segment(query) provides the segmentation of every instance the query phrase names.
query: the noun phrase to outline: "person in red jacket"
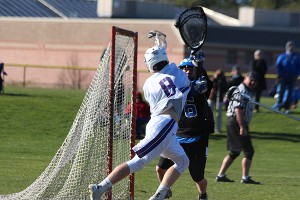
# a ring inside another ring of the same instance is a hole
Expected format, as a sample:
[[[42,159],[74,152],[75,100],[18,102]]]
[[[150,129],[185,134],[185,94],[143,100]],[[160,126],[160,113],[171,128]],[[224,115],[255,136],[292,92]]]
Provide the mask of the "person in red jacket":
[[[145,126],[148,122],[150,119],[150,108],[147,102],[143,100],[142,94],[138,91],[136,93],[136,139],[142,139],[142,134],[146,133],[145,132]],[[129,103],[126,109],[126,114],[129,113],[130,113],[131,107],[131,103]]]

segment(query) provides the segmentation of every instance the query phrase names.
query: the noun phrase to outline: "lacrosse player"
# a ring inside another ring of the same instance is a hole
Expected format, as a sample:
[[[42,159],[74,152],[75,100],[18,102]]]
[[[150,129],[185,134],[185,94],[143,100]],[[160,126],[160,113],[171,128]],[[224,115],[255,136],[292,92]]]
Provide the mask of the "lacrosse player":
[[[212,111],[207,102],[207,99],[210,93],[212,87],[212,83],[208,77],[206,72],[202,67],[204,56],[203,51],[199,57],[202,59],[197,61],[197,66],[189,57],[180,62],[179,68],[185,72],[187,76],[192,82],[197,80],[200,78],[202,81],[201,89],[196,89],[192,87],[188,95],[186,104],[181,116],[179,123],[179,128],[177,132],[177,138],[183,148],[188,156],[190,161],[189,168],[190,174],[195,183],[199,194],[197,199],[203,200],[207,199],[206,189],[207,187],[207,181],[204,177],[205,166],[207,158],[209,134],[214,132],[214,120]],[[156,168],[157,176],[160,182],[162,180],[167,169],[173,165],[173,161],[165,157],[161,156]],[[166,198],[170,198],[172,196],[172,192],[170,189]]]
[[[136,154],[134,158],[118,166],[99,184],[93,184],[89,185],[90,197],[91,200],[97,200],[116,183],[126,177],[130,174],[142,169],[146,165],[155,158],[161,155],[174,161],[174,165],[168,169],[160,185],[155,193],[149,200],[163,200],[167,192],[174,183],[189,165],[189,160],[186,154],[176,138],[176,133],[180,116],[186,101],[187,95],[190,89],[190,82],[184,72],[178,69],[174,63],[170,64],[164,47],[155,46],[148,49],[145,54],[145,63],[149,72],[153,74],[146,80],[143,87],[144,95],[150,106],[151,118],[146,127],[146,133],[145,138],[132,148]]]
[[[223,160],[221,167],[218,174],[216,178],[216,182],[235,182],[227,178],[225,173],[234,161],[240,154],[242,150],[244,153],[244,157],[242,160],[242,176],[241,183],[248,184],[260,184],[260,182],[257,182],[251,179],[249,172],[252,160],[254,154],[254,150],[251,139],[249,131],[249,124],[252,117],[253,107],[252,103],[245,96],[252,97],[252,90],[256,87],[257,83],[258,76],[256,72],[248,72],[242,83],[234,89],[232,94],[229,98],[229,104],[227,110],[227,121],[226,125],[227,131],[227,145],[229,153]]]

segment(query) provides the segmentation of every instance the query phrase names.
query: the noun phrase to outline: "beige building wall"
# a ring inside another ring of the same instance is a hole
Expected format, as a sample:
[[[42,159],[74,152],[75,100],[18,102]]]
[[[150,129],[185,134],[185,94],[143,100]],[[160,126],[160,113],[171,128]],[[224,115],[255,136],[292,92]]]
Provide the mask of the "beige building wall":
[[[154,45],[147,35],[150,30],[159,30],[167,34],[168,47],[167,50],[170,61],[178,63],[183,59],[184,53],[184,45],[174,26],[173,20],[127,20],[113,19],[79,20],[46,19],[1,18],[0,21],[0,45],[1,51],[0,62],[5,62],[5,71],[9,74],[5,79],[6,84],[21,85],[25,82],[27,87],[53,87],[58,88],[75,86],[79,84],[81,88],[87,88],[99,63],[100,57],[103,51],[109,43],[111,35],[111,27],[116,26],[133,31],[138,33],[138,88],[142,88],[143,82],[149,75],[146,70],[143,60],[143,56],[146,49]],[[67,70],[66,68],[76,66],[87,70],[82,71],[80,77],[72,70]],[[81,79],[79,83],[74,83],[74,79]],[[46,69],[39,68],[40,65],[46,67]],[[27,66],[26,68],[21,66]]]

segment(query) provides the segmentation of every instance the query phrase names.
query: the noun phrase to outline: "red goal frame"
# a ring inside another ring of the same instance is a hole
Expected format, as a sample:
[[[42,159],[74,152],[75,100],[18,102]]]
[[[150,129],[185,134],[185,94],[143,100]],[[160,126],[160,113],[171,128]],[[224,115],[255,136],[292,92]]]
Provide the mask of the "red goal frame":
[[[107,174],[109,174],[113,171],[112,166],[113,136],[114,127],[113,129],[114,112],[113,114],[115,101],[114,97],[116,92],[114,88],[115,82],[114,71],[115,73],[115,65],[116,37],[118,35],[122,35],[132,37],[134,41],[135,47],[134,45],[133,66],[133,74],[132,79],[133,89],[131,97],[132,107],[131,130],[130,146],[131,146],[130,154],[130,158],[133,158],[135,154],[131,148],[135,146],[136,114],[136,107],[135,100],[136,102],[137,74],[137,59],[138,37],[138,33],[117,27],[113,25],[111,33],[111,41],[110,64],[110,75],[109,79],[110,83],[109,84],[110,88],[109,99],[109,121],[108,154],[108,167]],[[134,199],[134,174],[130,174],[129,179],[130,183],[129,185],[130,199]],[[107,199],[110,200],[113,198],[111,192],[107,192]]]

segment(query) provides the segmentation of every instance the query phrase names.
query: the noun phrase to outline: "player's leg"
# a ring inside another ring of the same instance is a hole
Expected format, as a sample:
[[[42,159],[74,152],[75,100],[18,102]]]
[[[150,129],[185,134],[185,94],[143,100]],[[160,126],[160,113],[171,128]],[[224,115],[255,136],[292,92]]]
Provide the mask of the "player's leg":
[[[252,180],[250,176],[249,175],[250,168],[252,163],[252,159],[254,155],[254,147],[253,147],[250,135],[243,137],[240,138],[241,142],[241,146],[244,150],[244,157],[241,164],[242,166],[242,176],[241,183],[252,184],[259,184],[261,183],[253,180]]]
[[[217,182],[233,182],[233,181],[227,178],[225,173],[234,161],[240,154],[239,148],[238,134],[239,136],[239,126],[235,119],[234,119],[230,117],[227,120],[226,124],[227,134],[227,144],[229,152],[230,153],[226,156],[225,156],[223,160],[217,176],[216,179]]]
[[[96,200],[100,199],[103,194],[110,189],[113,185],[129,175],[129,174],[139,170],[143,168],[146,163],[141,159],[137,156],[134,157],[134,158],[127,162],[121,164],[114,169],[103,181],[98,184],[93,184],[89,185],[90,197],[91,200]]]
[[[283,102],[284,96],[284,95],[286,88],[287,84],[287,80],[283,79],[281,79],[280,82],[280,87],[278,101],[278,108],[279,110],[283,107],[284,101]]]
[[[160,157],[160,158],[156,167],[156,171],[157,177],[160,183],[162,181],[163,177],[167,170],[168,169],[173,165],[174,165],[174,162],[171,160],[167,158],[165,158],[161,156]]]
[[[157,177],[160,183],[162,181],[163,177],[167,170],[168,169],[173,165],[174,165],[174,162],[172,160],[165,158],[161,156],[160,157],[160,158],[156,167],[156,171]],[[171,188],[170,188],[165,197],[165,199],[168,199],[172,197],[172,192]]]
[[[287,90],[288,92],[286,100],[284,104],[285,113],[288,114],[289,114],[290,111],[289,110],[292,102],[292,98],[294,86],[295,81],[293,80],[289,80],[287,86]]]
[[[190,162],[189,167],[189,171],[192,178],[196,184],[196,186],[198,193],[199,193],[198,198],[202,200],[206,200],[207,198],[207,192],[206,194],[207,186],[207,181],[204,176],[208,150],[208,135],[203,135],[199,141],[191,143],[190,143],[181,144],[189,158]]]
[[[172,159],[174,163],[169,169],[167,169],[159,186],[156,192],[150,199],[150,200],[163,199],[165,199],[160,197],[161,196],[165,197],[166,195],[169,191],[171,187],[181,175],[189,165],[189,161],[188,157],[184,154],[177,157],[173,157]]]
[[[168,158],[169,158],[175,163],[169,168],[168,168],[164,175],[160,185],[153,196],[150,198],[151,200],[158,199],[164,199],[165,196],[169,189],[185,170],[188,166],[189,164],[189,160],[183,149],[177,140],[176,137],[177,125],[168,135],[166,139],[168,143],[163,149],[162,156]]]
[[[105,192],[109,190],[110,187],[130,174],[135,172],[141,169],[152,160],[156,157],[160,155],[163,150],[161,144],[164,144],[164,140],[160,141],[156,138],[166,137],[164,136],[168,134],[168,132],[165,133],[160,130],[172,128],[176,123],[169,119],[155,118],[149,122],[147,126],[148,136],[146,132],[146,137],[137,144],[133,149],[137,155],[134,158],[116,167],[101,183],[97,184],[90,184],[89,189],[91,194],[90,197],[92,200],[99,199]],[[160,129],[155,128],[160,121]],[[152,148],[148,148],[149,145]],[[174,126],[177,128],[177,125]]]
[[[240,137],[239,141],[240,139],[241,148],[243,149],[244,153],[244,158],[242,160],[242,178],[247,178],[249,176],[249,172],[251,164],[251,161],[253,157],[254,153],[254,148],[251,140],[250,135],[246,135],[248,136]],[[247,129],[249,132],[248,128]]]
[[[200,153],[199,157],[196,157],[199,163],[197,165],[201,166],[200,167],[200,169],[198,173],[199,175],[198,180],[199,180],[198,182],[196,178],[196,185],[199,192],[199,200],[206,200],[208,199],[207,192],[207,187],[208,183],[206,178],[205,177],[205,170],[208,153],[208,150],[209,134],[205,135],[201,138],[199,147],[200,149],[199,153]]]

